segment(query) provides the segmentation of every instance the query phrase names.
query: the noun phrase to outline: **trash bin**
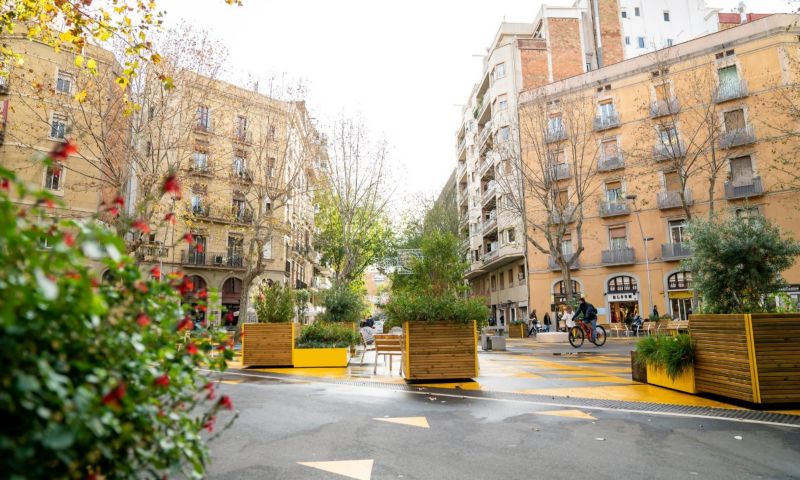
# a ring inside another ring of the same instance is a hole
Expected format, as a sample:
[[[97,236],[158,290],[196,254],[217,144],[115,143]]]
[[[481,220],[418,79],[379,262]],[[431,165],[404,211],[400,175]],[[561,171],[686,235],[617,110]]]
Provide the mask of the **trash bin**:
[[[489,337],[490,348],[493,350],[499,350],[506,351],[506,338],[501,335],[494,335]]]

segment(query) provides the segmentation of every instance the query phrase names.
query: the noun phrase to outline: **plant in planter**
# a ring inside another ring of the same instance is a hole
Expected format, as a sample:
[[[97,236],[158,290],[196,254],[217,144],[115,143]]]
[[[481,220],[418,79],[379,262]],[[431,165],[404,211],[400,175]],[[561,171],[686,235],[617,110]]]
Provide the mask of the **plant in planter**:
[[[278,283],[269,283],[262,286],[255,297],[254,306],[258,323],[246,323],[242,325],[242,363],[246,365],[293,366],[294,325],[292,321],[294,314],[294,298],[292,290]]]
[[[304,328],[296,342],[296,348],[294,354],[294,367],[346,367],[349,361],[350,348],[356,345],[360,339],[360,335],[347,324],[324,322],[317,322]]]
[[[364,303],[360,295],[352,289],[350,285],[343,283],[337,283],[323,295],[323,299],[324,313],[320,315],[320,320],[327,322],[358,322],[361,318],[362,313],[364,309]]]
[[[648,383],[649,383],[694,393],[694,381],[693,368],[695,355],[694,346],[691,337],[687,334],[680,334],[676,336],[655,335],[646,337],[637,342],[636,355],[636,364],[640,367],[646,367]]]

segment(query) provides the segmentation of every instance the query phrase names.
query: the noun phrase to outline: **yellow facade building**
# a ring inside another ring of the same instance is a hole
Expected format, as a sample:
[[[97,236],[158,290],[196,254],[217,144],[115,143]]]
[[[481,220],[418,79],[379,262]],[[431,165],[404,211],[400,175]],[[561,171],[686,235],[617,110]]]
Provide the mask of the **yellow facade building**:
[[[601,323],[618,323],[632,313],[648,317],[655,307],[660,314],[684,319],[698,305],[692,291],[691,274],[681,268],[680,260],[692,254],[686,243],[686,220],[707,217],[712,206],[718,215],[764,215],[795,238],[800,237],[800,199],[796,179],[786,167],[788,161],[800,168],[794,157],[798,144],[798,126],[785,105],[789,99],[800,99],[796,85],[800,79],[797,43],[800,21],[797,15],[774,15],[522,93],[520,99],[520,139],[526,188],[525,207],[529,238],[528,259],[531,307],[541,315],[563,308],[566,287],[559,257],[570,261],[569,271],[575,290],[598,308]],[[796,296],[800,286],[800,267],[797,263],[782,274]],[[534,241],[546,248],[548,255],[533,246]],[[580,238],[583,249],[575,258]]]

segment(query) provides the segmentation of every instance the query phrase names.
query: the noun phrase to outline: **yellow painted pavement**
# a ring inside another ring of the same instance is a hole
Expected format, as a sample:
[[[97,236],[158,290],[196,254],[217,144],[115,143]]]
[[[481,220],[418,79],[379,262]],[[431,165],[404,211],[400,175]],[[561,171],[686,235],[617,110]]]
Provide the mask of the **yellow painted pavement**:
[[[554,410],[534,412],[534,414],[540,415],[553,416],[582,419],[595,420],[597,419],[590,414],[584,412],[580,410],[570,409],[566,410]]]
[[[426,417],[422,416],[416,417],[382,417],[374,418],[374,420],[397,424],[429,429],[430,427]]]
[[[373,466],[373,460],[356,460],[334,461],[312,462],[297,462],[298,464],[320,470],[358,480],[370,480]]]

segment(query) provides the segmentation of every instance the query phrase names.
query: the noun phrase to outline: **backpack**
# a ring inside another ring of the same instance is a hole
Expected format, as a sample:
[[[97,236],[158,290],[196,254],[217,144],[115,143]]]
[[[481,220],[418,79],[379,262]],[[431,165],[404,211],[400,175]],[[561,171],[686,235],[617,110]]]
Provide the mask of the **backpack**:
[[[586,317],[587,321],[588,320],[596,319],[598,311],[597,310],[593,304],[589,304],[587,308]]]

